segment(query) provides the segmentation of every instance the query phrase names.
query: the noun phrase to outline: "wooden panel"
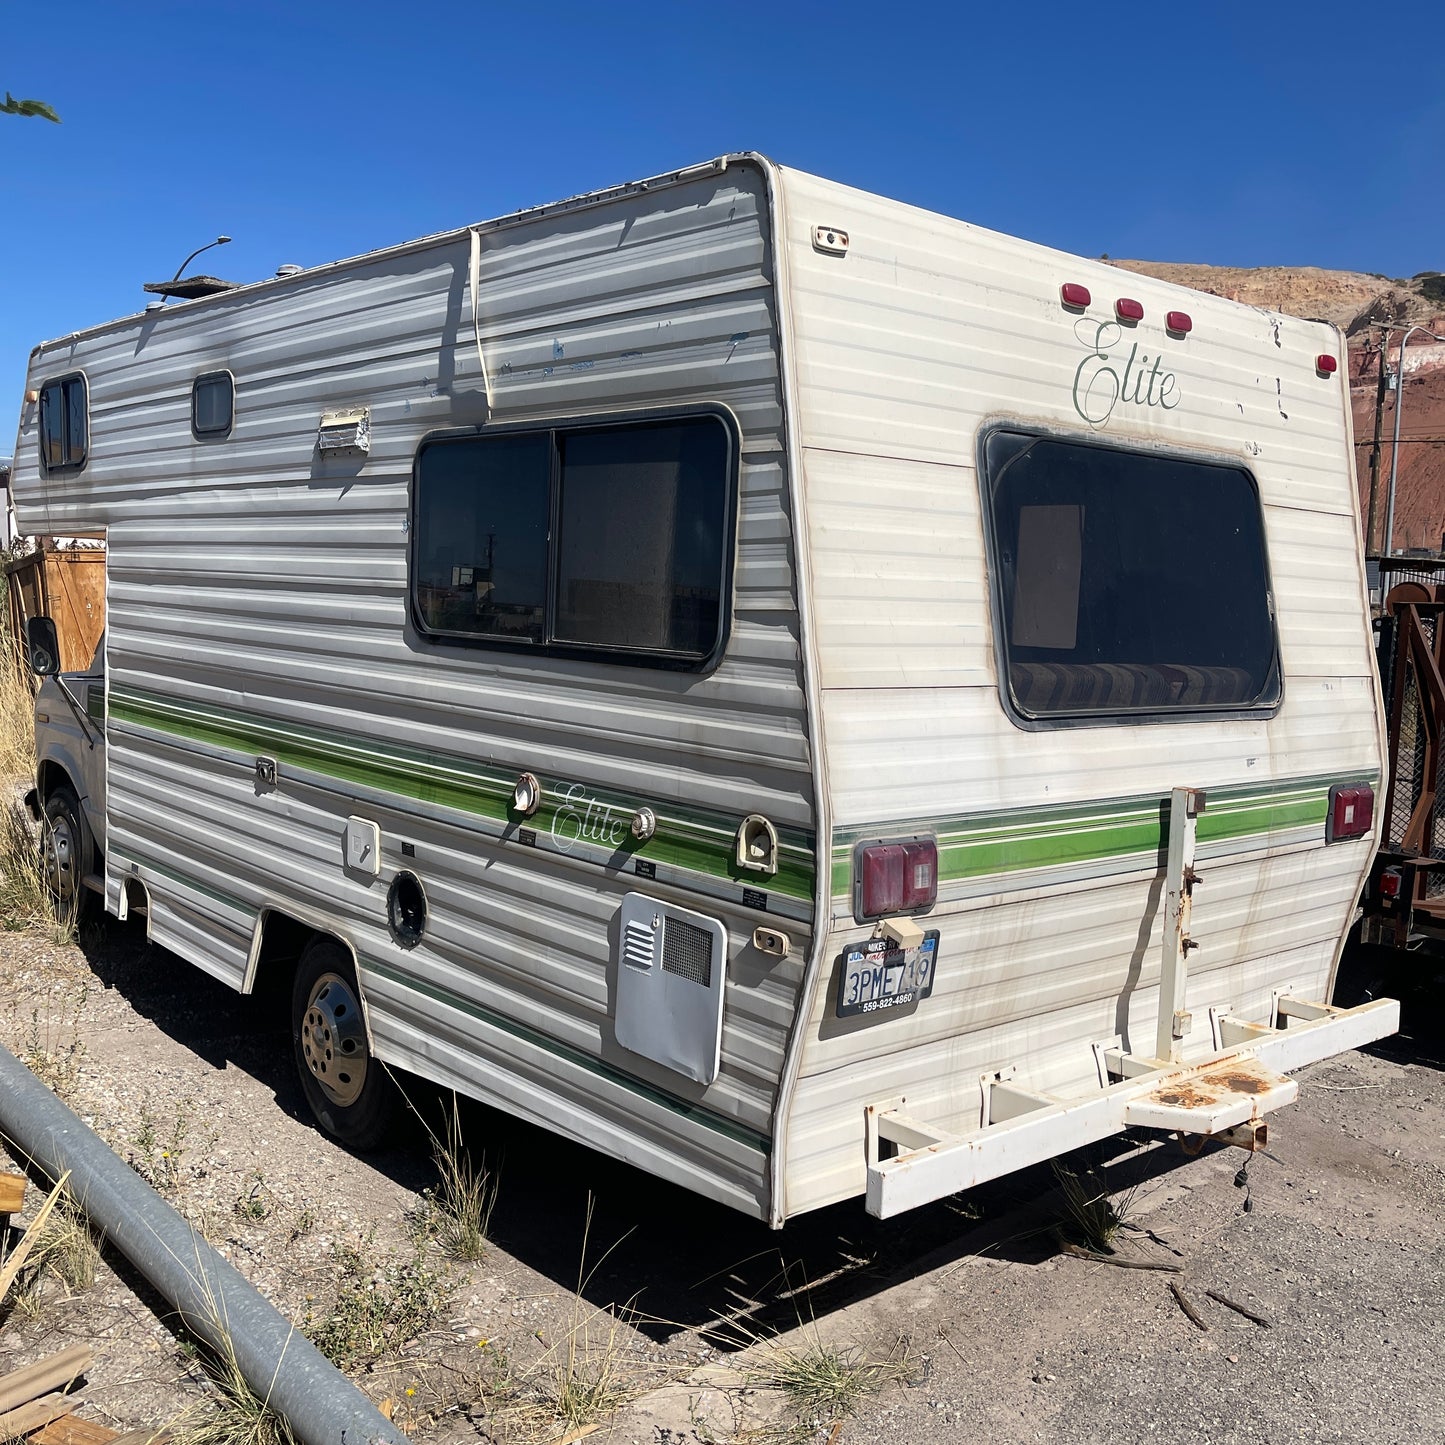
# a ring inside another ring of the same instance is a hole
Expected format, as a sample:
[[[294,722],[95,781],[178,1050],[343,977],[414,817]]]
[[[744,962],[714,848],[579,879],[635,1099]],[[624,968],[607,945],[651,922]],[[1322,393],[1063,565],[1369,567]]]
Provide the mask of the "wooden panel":
[[[22,1209],[24,1193],[27,1182],[25,1175],[12,1173],[0,1173],[0,1214],[16,1214]]]
[[[49,613],[55,622],[60,641],[62,670],[74,671],[88,668],[105,623],[106,561],[104,552],[89,550],[45,554],[45,590]]]
[[[117,1445],[123,1441],[133,1441],[138,1445],[142,1442],[162,1442],[166,1437],[158,1431],[136,1431],[121,1435],[107,1426],[66,1415],[31,1436],[32,1445]]]
[[[88,668],[106,621],[106,552],[93,546],[82,550],[44,551],[30,554],[7,565],[11,632],[21,638],[27,619],[48,614],[55,622],[60,643],[62,670],[79,671]]]

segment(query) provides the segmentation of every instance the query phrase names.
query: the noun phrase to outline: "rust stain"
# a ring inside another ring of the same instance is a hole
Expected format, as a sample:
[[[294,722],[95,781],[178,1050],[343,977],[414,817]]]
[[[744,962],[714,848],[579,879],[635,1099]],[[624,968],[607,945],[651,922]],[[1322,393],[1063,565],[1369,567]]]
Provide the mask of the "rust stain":
[[[1153,1097],[1162,1104],[1193,1109],[1205,1108],[1217,1102],[1220,1096],[1218,1092],[1200,1089],[1187,1083],[1155,1091]]]
[[[1196,1074],[1189,1074],[1161,1085],[1149,1096],[1161,1104],[1189,1109],[1205,1109],[1233,1097],[1262,1095],[1277,1087],[1284,1080],[1253,1061],[1245,1060],[1232,1060]]]

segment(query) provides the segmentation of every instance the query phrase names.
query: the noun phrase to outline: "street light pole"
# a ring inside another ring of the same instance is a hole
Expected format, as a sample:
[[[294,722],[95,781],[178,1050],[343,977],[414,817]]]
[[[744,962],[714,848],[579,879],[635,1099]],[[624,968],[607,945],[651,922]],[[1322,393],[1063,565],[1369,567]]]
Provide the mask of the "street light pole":
[[[1396,496],[1396,489],[1401,423],[1401,415],[1404,391],[1404,358],[1406,343],[1415,332],[1421,332],[1437,342],[1445,342],[1445,338],[1429,331],[1426,326],[1415,324],[1402,333],[1396,370],[1395,403],[1391,465],[1387,495],[1386,525],[1383,550],[1386,557],[1394,555],[1393,538]]]
[[[232,239],[228,236],[223,235],[218,237],[214,241],[199,248],[186,257],[171,280],[178,280],[185,269],[195,257],[207,250],[217,246],[229,243]]]

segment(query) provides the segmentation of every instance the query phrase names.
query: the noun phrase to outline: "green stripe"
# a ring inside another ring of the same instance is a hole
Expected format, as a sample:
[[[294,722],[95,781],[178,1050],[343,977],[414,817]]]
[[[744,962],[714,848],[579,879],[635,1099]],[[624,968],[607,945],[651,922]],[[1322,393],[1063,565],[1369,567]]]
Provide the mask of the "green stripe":
[[[109,715],[114,720],[253,756],[264,753],[282,764],[399,797],[466,812],[503,826],[516,821],[508,811],[516,776],[490,770],[451,753],[410,749],[362,737],[279,724],[258,715],[191,705],[112,686]],[[625,850],[650,861],[746,884],[809,902],[814,894],[814,835],[798,829],[779,829],[780,867],[770,878],[737,870],[734,857],[734,835],[740,819],[648,801],[659,817],[655,837],[636,845],[628,834]],[[559,788],[544,780],[544,806],[524,824],[540,834],[550,833],[559,818]],[[587,795],[630,817],[639,801],[588,788]]]
[[[362,966],[401,986],[490,1025],[511,1036],[580,1067],[597,1076],[697,1124],[765,1154],[770,1153],[772,1141],[733,1120],[673,1096],[594,1057],[427,980],[395,968],[372,957],[362,957]],[[138,859],[140,866],[245,915],[255,915],[255,908],[190,876],[151,861]]]
[[[832,855],[831,884],[833,896],[846,896],[852,888],[852,850],[864,838],[933,833],[938,841],[940,883],[960,882],[1040,868],[1073,866],[1162,854],[1168,845],[1168,795],[1147,796],[1039,809],[1022,809],[899,822],[836,831]],[[1324,824],[1330,785],[1342,779],[1293,779],[1270,787],[1207,790],[1208,805],[1197,821],[1197,838],[1201,845]]]

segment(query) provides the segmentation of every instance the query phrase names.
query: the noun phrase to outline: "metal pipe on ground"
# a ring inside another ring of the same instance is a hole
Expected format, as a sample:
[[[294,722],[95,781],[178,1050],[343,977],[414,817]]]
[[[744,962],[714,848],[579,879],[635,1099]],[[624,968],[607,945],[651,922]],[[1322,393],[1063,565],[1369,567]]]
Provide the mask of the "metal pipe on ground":
[[[404,1445],[404,1436],[377,1408],[118,1156],[6,1050],[0,1047],[0,1134],[54,1179],[71,1170],[70,1190],[89,1218],[174,1307],[187,1328],[214,1350],[233,1356],[252,1391],[285,1419],[303,1445]]]

